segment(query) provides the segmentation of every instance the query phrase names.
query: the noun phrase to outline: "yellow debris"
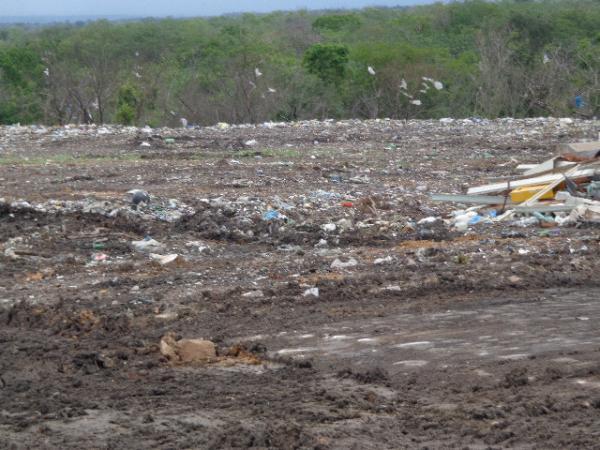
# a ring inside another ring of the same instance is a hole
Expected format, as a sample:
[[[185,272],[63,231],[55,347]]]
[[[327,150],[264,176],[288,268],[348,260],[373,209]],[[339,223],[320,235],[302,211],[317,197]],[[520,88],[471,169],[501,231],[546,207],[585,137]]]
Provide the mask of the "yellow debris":
[[[513,203],[521,203],[528,200],[532,197],[538,192],[545,188],[547,185],[539,185],[535,186],[526,186],[520,187],[510,192],[511,199]],[[554,193],[552,190],[540,196],[539,200],[554,199]]]

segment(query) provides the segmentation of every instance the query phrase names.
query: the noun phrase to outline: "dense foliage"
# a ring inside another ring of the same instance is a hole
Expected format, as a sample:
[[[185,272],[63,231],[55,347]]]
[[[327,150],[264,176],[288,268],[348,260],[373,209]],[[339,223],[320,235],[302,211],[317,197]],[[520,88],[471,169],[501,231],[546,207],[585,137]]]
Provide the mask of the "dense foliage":
[[[107,21],[46,27],[16,26],[0,29],[0,123],[19,123],[119,122],[124,124],[177,125],[184,116],[189,123],[202,124],[329,118],[514,116],[592,116],[600,114],[600,4],[597,0],[485,1],[478,0],[407,8],[375,8],[349,12],[295,12],[177,20],[171,19],[113,23]]]

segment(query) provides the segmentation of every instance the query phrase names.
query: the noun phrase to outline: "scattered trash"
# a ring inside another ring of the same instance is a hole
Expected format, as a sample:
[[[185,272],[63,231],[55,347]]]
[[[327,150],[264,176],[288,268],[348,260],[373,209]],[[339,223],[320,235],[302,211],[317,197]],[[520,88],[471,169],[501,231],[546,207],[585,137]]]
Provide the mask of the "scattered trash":
[[[328,224],[324,224],[320,227],[325,231],[328,232],[332,232],[336,231],[337,227],[337,225],[333,223],[326,223]]]
[[[311,287],[313,288],[306,289],[303,294],[304,297],[312,296],[317,297],[319,297],[319,288],[315,287]]]
[[[242,297],[247,298],[260,298],[264,297],[264,294],[262,290],[255,290],[247,292],[243,294],[242,293]]]
[[[417,222],[417,225],[430,224],[434,223],[439,220],[437,217],[427,217],[422,219]]]
[[[131,200],[132,204],[136,207],[141,203],[148,203],[150,202],[150,198],[149,194],[145,191],[137,189],[133,189],[135,190],[128,191],[128,194],[131,194],[132,196]]]
[[[164,266],[180,262],[182,262],[182,258],[177,254],[159,255],[161,254],[150,253],[149,256],[152,260],[157,262],[162,266]]]
[[[109,257],[107,254],[101,253],[97,253],[93,255],[93,260],[96,262],[100,262],[107,261]]]
[[[152,252],[160,250],[164,248],[164,245],[153,239],[147,236],[145,239],[138,241],[132,241],[131,243],[135,250],[142,252]]]
[[[388,256],[383,258],[378,258],[374,260],[374,264],[377,265],[379,265],[391,263],[393,262],[393,258],[392,256]]]
[[[282,214],[275,210],[270,210],[266,212],[265,212],[262,217],[264,221],[282,220],[286,219],[286,216]]]
[[[106,248],[106,244],[102,242],[94,242],[92,245],[92,249],[95,250],[102,250]]]
[[[342,260],[336,258],[332,263],[331,266],[332,269],[344,269],[354,267],[358,265],[358,261],[354,258],[350,258],[346,261],[342,261]]]

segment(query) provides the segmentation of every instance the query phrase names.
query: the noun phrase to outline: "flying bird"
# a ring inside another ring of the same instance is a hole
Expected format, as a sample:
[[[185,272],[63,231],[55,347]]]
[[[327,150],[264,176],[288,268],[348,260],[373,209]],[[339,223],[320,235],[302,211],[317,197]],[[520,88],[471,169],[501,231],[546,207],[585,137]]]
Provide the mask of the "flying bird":
[[[412,100],[410,103],[414,105],[419,106],[422,104],[421,100],[415,99],[417,100]]]
[[[372,66],[368,66],[368,70],[367,68],[369,74],[373,76],[376,75],[376,71],[374,70]]]
[[[444,86],[442,82],[438,81],[434,81],[434,85],[435,89],[440,90],[442,90]]]
[[[262,76],[264,74],[258,69],[260,68],[255,68],[255,76],[258,77]]]
[[[407,90],[407,83],[405,79],[403,78],[401,81],[400,85],[400,89]]]
[[[45,68],[44,72],[43,72],[46,77],[49,77],[50,75],[50,73],[49,68]]]

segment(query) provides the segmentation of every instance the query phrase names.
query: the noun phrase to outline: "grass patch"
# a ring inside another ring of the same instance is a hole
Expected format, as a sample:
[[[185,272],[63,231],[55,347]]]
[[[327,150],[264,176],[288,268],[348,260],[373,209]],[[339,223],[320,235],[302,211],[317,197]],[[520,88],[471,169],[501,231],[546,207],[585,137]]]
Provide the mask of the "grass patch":
[[[303,152],[296,149],[288,148],[265,148],[267,149],[255,150],[251,149],[239,151],[234,154],[241,158],[254,157],[259,156],[269,158],[297,158],[301,157]]]
[[[0,157],[0,166],[7,165],[42,165],[55,164],[59,165],[80,164],[85,164],[99,162],[110,162],[133,161],[137,161],[141,160],[140,155],[135,154],[109,155],[104,156],[98,155],[91,155],[79,156],[67,154],[58,154],[47,157],[37,156],[28,157],[18,156],[10,156]]]

